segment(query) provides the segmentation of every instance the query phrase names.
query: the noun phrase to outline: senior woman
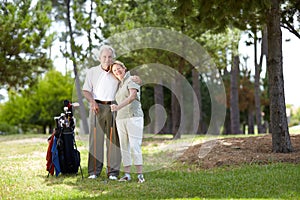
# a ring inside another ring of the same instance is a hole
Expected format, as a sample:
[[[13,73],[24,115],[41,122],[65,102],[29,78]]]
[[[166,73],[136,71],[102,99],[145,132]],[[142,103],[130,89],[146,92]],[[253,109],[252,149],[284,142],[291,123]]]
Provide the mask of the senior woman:
[[[143,162],[141,146],[142,142],[144,121],[143,120],[143,112],[141,107],[140,98],[140,85],[134,82],[130,78],[130,72],[128,71],[123,63],[119,61],[115,61],[112,65],[111,70],[115,77],[120,81],[118,89],[115,97],[117,104],[111,105],[111,112],[117,111],[116,123],[118,131],[120,142],[121,152],[125,175],[118,181],[130,181],[131,179],[130,170],[131,172],[132,158],[138,174],[138,182],[141,183],[145,181],[142,172],[142,168]]]

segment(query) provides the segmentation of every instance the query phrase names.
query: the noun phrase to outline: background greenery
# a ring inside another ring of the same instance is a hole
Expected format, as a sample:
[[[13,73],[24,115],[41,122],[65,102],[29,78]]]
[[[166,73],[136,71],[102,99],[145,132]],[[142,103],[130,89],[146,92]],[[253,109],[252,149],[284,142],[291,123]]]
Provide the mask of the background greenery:
[[[85,69],[96,64],[91,55],[91,50],[103,43],[111,36],[120,32],[145,27],[159,27],[176,31],[191,38],[204,47],[212,58],[220,72],[226,88],[227,100],[227,115],[223,130],[225,134],[234,134],[230,129],[230,110],[233,103],[229,103],[230,95],[230,71],[233,67],[233,57],[238,56],[246,61],[248,55],[239,55],[238,46],[243,34],[249,37],[243,42],[255,50],[262,49],[251,62],[251,66],[247,66],[241,61],[240,65],[241,71],[236,78],[239,79],[239,102],[237,102],[240,126],[242,130],[251,123],[249,119],[254,118],[254,95],[258,93],[261,100],[260,111],[264,112],[261,122],[269,122],[269,87],[266,75],[262,75],[258,80],[260,91],[255,90],[254,75],[250,73],[251,67],[259,66],[257,72],[261,72],[260,58],[266,55],[263,35],[272,1],[267,0],[243,1],[238,2],[225,0],[208,1],[200,0],[149,1],[141,0],[119,0],[107,1],[95,0],[65,1],[61,0],[55,1],[30,1],[16,0],[11,1],[3,0],[1,4],[0,28],[1,32],[0,55],[0,89],[7,89],[9,93],[8,102],[3,102],[4,97],[0,95],[0,131],[10,133],[12,129],[16,128],[21,132],[33,131],[45,133],[47,127],[51,130],[54,122],[51,118],[61,112],[62,100],[67,99],[76,101],[80,99],[80,85],[76,84],[77,90],[73,89],[75,84],[74,77],[78,78],[82,84],[85,74]],[[144,63],[162,63],[171,67],[180,72],[193,86],[199,84],[199,89],[194,91],[201,94],[201,115],[199,133],[205,133],[210,120],[210,96],[207,91],[205,80],[210,76],[205,74],[199,74],[197,83],[192,83],[193,77],[193,67],[177,55],[156,49],[143,49],[132,52],[128,55],[123,55],[120,59],[125,62],[129,69]],[[172,92],[163,87],[163,102],[157,102],[156,85],[148,85],[142,88],[142,103],[145,114],[145,121],[149,122],[148,112],[153,103],[163,103],[169,118],[178,119],[179,115],[175,113],[176,105]],[[299,38],[299,2],[295,0],[281,1],[280,25],[288,30]],[[65,66],[54,66],[73,70],[66,70],[63,75],[52,71],[54,67],[52,62],[53,54],[59,54],[65,58]],[[168,120],[161,133],[174,133],[177,125],[175,121]],[[298,125],[300,118],[299,111],[290,106],[292,110],[290,125]],[[254,120],[259,129],[260,120]]]

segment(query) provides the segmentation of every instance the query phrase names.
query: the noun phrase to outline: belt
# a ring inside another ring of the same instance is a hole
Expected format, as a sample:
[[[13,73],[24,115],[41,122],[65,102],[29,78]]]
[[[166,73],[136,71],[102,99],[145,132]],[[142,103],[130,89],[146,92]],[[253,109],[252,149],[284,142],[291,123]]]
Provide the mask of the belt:
[[[111,105],[112,102],[110,101],[103,101],[97,100],[95,99],[96,102],[100,104]]]

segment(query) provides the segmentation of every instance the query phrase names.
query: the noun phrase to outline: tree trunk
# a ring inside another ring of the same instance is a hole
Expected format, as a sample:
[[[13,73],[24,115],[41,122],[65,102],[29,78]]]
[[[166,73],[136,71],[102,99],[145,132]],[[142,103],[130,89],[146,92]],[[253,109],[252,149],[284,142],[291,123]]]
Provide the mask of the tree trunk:
[[[226,114],[224,125],[224,127],[222,133],[223,135],[227,135],[231,134],[231,130],[230,115],[230,109],[227,109]]]
[[[258,64],[257,59],[257,35],[255,31],[254,42],[254,56],[255,70],[255,74],[254,78],[255,78],[254,84],[255,88],[255,114],[258,133],[262,133],[261,113],[261,101],[260,96],[261,98],[260,83],[260,76],[262,65],[262,61],[264,53],[263,51],[261,52],[260,61]],[[263,39],[262,42],[262,46],[263,46],[265,41]],[[263,47],[262,48],[263,50]]]
[[[161,109],[158,105],[164,107],[164,97],[163,88],[161,84],[156,84],[154,87],[154,102],[156,106],[155,105],[155,110],[154,127],[154,133],[162,133],[163,131],[162,129],[164,124],[160,124],[166,120],[164,118],[163,120],[164,114]],[[158,83],[159,83],[162,81],[160,80]]]
[[[172,89],[171,105],[172,109],[172,129],[173,137],[174,139],[178,139],[181,137],[179,129],[180,125],[180,119],[181,117],[179,101],[174,93],[179,94],[180,94],[179,91],[181,84],[180,86],[180,81],[174,81],[172,85],[173,86]]]
[[[238,91],[239,87],[238,81],[239,73],[239,58],[238,56],[234,56],[231,72],[230,94],[230,109],[231,129],[231,134],[240,134],[240,122],[239,103]]]
[[[247,114],[248,112],[248,134],[254,134],[254,114],[252,110],[248,110]]]
[[[200,84],[199,77],[199,73],[196,69],[192,69],[192,76],[193,88],[196,95],[195,99],[193,101],[194,107],[199,106],[199,121],[198,122],[194,120],[193,123],[193,127],[198,127],[197,134],[203,133],[202,124],[203,124],[202,119],[203,121],[202,112],[202,108],[201,95]],[[196,118],[198,117],[194,116],[193,119],[198,119]],[[194,112],[194,115],[198,113]]]
[[[71,52],[73,64],[73,69],[75,77],[75,83],[78,100],[79,105],[80,109],[80,115],[82,122],[83,126],[83,130],[85,134],[88,134],[89,132],[86,112],[83,101],[83,96],[81,92],[81,88],[79,79],[77,71],[77,65],[75,55],[75,42],[73,36],[73,31],[71,22],[70,7],[70,0],[68,0],[66,1],[67,11],[67,20],[69,31],[70,40],[71,46]]]
[[[280,27],[280,0],[271,0],[271,9],[268,14],[268,21],[267,25],[268,31],[268,56],[267,63],[268,77],[270,97],[270,131],[272,134],[272,148],[273,152],[283,153],[292,152],[293,150],[290,138],[287,121],[285,100],[284,91],[283,67],[282,60],[282,33]]]
[[[47,134],[47,125],[43,125],[43,133],[46,134]]]

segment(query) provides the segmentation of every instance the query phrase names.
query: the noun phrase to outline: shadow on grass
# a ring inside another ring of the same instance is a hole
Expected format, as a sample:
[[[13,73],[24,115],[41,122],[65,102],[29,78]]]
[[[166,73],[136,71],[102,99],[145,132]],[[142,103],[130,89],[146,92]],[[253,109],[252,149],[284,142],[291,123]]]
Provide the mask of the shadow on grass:
[[[135,179],[129,182],[107,181],[104,175],[96,179],[91,180],[85,177],[82,181],[80,176],[71,177],[67,176],[58,177],[59,181],[51,180],[49,184],[66,184],[74,190],[79,192],[82,196],[68,196],[69,199],[136,199],[172,199],[183,198],[187,199],[196,198],[207,198],[218,199],[222,198],[229,199],[252,198],[257,198],[276,199],[280,198],[285,199],[299,199],[300,195],[300,188],[299,184],[300,176],[300,167],[296,165],[283,164],[260,166],[256,165],[250,166],[244,166],[240,168],[211,170],[206,171],[202,170],[194,170],[184,167],[180,169],[176,167],[145,173],[146,182],[141,184],[137,183]]]
[[[288,164],[248,165],[234,168],[230,166],[226,168],[218,168],[210,170],[202,170],[190,165],[181,165],[175,162],[155,170],[152,169],[144,172],[146,182],[142,184],[136,183],[136,175],[132,173],[133,181],[126,183],[115,181],[107,181],[105,169],[103,169],[100,177],[92,180],[87,178],[87,150],[83,148],[81,151],[82,155],[82,160],[81,164],[84,178],[82,180],[80,172],[78,175],[61,175],[57,177],[53,176],[47,177],[48,172],[45,169],[45,158],[46,146],[43,136],[40,140],[34,140],[28,139],[20,141],[1,142],[1,160],[0,165],[2,170],[0,174],[0,196],[4,199],[190,199],[194,198],[217,199],[256,199],[260,198],[269,199],[300,199],[300,165]],[[168,152],[161,152],[157,150],[155,144],[143,154],[154,159],[158,157],[167,159]],[[145,169],[155,167],[151,159],[145,163]]]

